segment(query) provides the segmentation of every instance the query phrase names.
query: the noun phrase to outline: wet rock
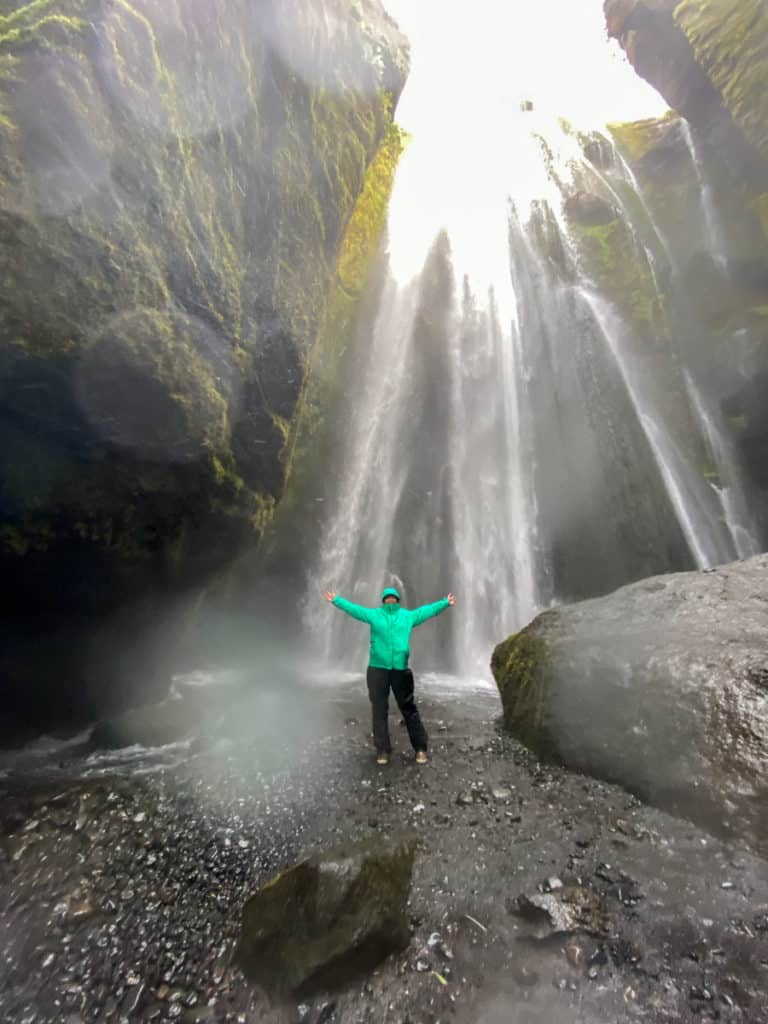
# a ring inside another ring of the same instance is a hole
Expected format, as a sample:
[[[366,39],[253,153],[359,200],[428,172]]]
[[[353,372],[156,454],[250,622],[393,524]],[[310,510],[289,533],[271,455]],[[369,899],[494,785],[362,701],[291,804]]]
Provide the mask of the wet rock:
[[[315,1018],[315,1024],[329,1024],[329,1022],[333,1020],[336,1009],[336,1003],[331,1001],[324,1001],[318,1008],[317,1014]]]
[[[246,904],[236,959],[249,978],[269,991],[294,994],[300,997],[337,988],[370,970],[390,954],[404,948],[409,938],[405,910],[410,889],[416,841],[411,837],[353,845],[317,855],[283,872],[253,895]]]
[[[570,943],[565,948],[565,952],[566,958],[571,966],[578,967],[582,965],[584,961],[584,950],[582,946],[576,943]]]
[[[504,706],[506,726],[536,752],[583,772],[622,784],[642,798],[720,834],[746,839],[761,854],[768,853],[768,820],[764,813],[764,768],[768,754],[768,718],[765,714],[768,616],[765,588],[768,556],[762,555],[705,574],[696,572],[665,575],[626,586],[610,595],[543,613],[526,628],[495,648],[492,666]]]
[[[530,926],[534,937],[541,939],[558,934],[567,934],[580,931],[599,935],[604,933],[606,926],[602,902],[599,896],[585,887],[565,887],[557,892],[539,893],[520,896],[510,909]]]
[[[512,796],[512,791],[505,787],[493,787],[491,790],[491,795],[496,802],[506,802],[510,800]]]
[[[565,206],[566,215],[580,224],[587,226],[598,226],[610,223],[618,216],[617,212],[611,204],[600,196],[582,191],[578,191],[566,199]]]

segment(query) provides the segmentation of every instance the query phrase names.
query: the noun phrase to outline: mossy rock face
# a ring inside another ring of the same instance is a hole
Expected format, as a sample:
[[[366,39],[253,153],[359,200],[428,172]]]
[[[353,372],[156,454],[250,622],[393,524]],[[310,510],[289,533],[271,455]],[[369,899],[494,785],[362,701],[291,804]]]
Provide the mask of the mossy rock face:
[[[23,626],[29,616],[103,615],[154,588],[164,591],[196,586],[262,536],[282,492],[288,440],[308,360],[325,315],[345,233],[370,167],[392,127],[392,111],[408,73],[408,45],[377,1],[303,0],[296,4],[223,0],[191,6],[178,0],[152,4],[95,0],[38,0],[0,6],[0,451],[0,568],[6,581],[4,611]],[[79,565],[77,603],[69,599],[61,571]],[[355,272],[349,257],[345,280]]]
[[[604,7],[609,35],[619,40],[636,72],[657,89],[673,109],[686,118],[702,137],[706,137],[723,150],[725,159],[753,177],[765,180],[765,165],[760,165],[768,156],[768,16],[763,0],[605,0]]]
[[[202,321],[196,321],[174,310],[162,311],[137,308],[112,319],[83,354],[76,372],[76,394],[81,408],[94,431],[111,447],[132,452],[139,458],[154,462],[193,461],[206,449],[221,454],[228,450],[228,410],[237,408],[233,391],[240,381],[232,353],[218,344],[218,340]]]
[[[566,215],[571,219],[584,226],[594,227],[611,223],[616,217],[616,210],[603,198],[594,194],[582,191],[578,191],[566,199],[565,206]]]
[[[694,364],[726,394],[746,367],[764,367],[768,351],[762,343],[754,316],[750,311],[768,302],[768,254],[761,186],[743,166],[734,169],[722,147],[714,145],[672,112],[663,118],[608,126],[620,152],[632,170],[643,198],[640,206],[633,189],[627,200],[635,203],[638,225],[646,227],[645,241],[652,246],[660,272],[655,275],[665,305],[675,325],[672,333],[690,343]]]
[[[734,432],[737,446],[745,465],[752,476],[768,492],[768,413],[768,368],[733,390],[723,403],[723,410],[727,417]],[[768,307],[764,309],[763,344],[768,349]]]
[[[338,264],[322,324],[307,359],[303,387],[289,430],[284,451],[286,476],[282,499],[267,533],[260,557],[273,566],[279,565],[281,574],[302,573],[317,531],[318,496],[325,496],[326,467],[336,440],[337,421],[344,418],[344,395],[350,373],[349,356],[354,349],[355,334],[375,303],[379,292],[376,283],[382,260],[382,248],[389,199],[399,159],[407,142],[407,137],[394,124],[388,131],[367,171],[363,189],[356,203],[340,246]]]
[[[343,987],[370,972],[386,957],[406,947],[409,937],[406,912],[416,847],[414,838],[384,839],[378,838],[372,842],[340,848],[317,855],[282,872],[253,895],[245,905],[237,959],[246,976],[273,994],[303,998]]]
[[[763,0],[683,0],[674,8],[674,19],[685,35],[693,50],[696,60],[720,95],[725,106],[748,140],[764,159],[768,160],[768,11]]]
[[[547,644],[536,632],[541,623],[537,620],[531,627],[511,636],[497,646],[492,655],[491,670],[499,690],[503,707],[505,727],[523,742],[542,756],[552,753],[552,744],[547,734],[544,715],[547,697]]]
[[[611,594],[543,613],[522,631],[495,648],[492,665],[503,705],[505,726],[542,757],[555,758],[573,769],[623,786],[645,800],[722,835],[748,842],[763,857],[768,850],[768,822],[765,815],[765,759],[768,754],[768,721],[764,713],[768,668],[765,643],[768,615],[764,595],[768,556],[762,555],[710,571],[662,575],[631,584]]]
[[[681,0],[604,0],[604,9],[609,36],[618,40],[637,73],[657,89],[671,107],[686,117],[701,123],[715,119],[723,109],[717,89],[697,62],[695,53],[685,34],[675,22],[675,9]]]
[[[601,290],[624,312],[639,338],[655,343],[668,337],[669,330],[663,305],[663,297],[657,289],[650,266],[632,231],[630,224],[606,203],[600,203],[599,212],[593,211],[590,221],[566,203],[566,211],[587,275],[596,281]],[[607,220],[609,212],[614,214]]]

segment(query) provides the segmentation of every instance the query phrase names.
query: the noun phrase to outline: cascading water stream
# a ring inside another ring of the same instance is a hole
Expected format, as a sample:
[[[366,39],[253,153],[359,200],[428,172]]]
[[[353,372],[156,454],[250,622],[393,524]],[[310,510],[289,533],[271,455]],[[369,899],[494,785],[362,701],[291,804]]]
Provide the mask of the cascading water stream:
[[[700,193],[702,210],[707,236],[708,248],[714,260],[725,273],[728,268],[727,249],[723,227],[714,199],[712,187],[706,178],[693,134],[687,122],[683,120],[682,125],[683,134],[690,153],[691,159]]]
[[[711,483],[722,506],[724,518],[733,541],[734,548],[739,558],[747,558],[759,553],[758,529],[750,512],[740,468],[736,454],[715,414],[708,406],[701,391],[695,384],[690,374],[685,372],[686,385],[697,417],[701,426],[718,473],[719,484]]]
[[[645,217],[657,242],[663,253],[667,263],[672,270],[676,269],[671,247],[664,233],[655,218],[637,178],[627,162],[613,144],[612,151],[616,165],[626,182],[640,203]]]
[[[731,553],[723,541],[702,483],[676,445],[669,430],[664,427],[643,384],[643,376],[633,364],[620,344],[622,326],[609,307],[588,289],[580,289],[580,293],[592,312],[620,370],[637,417],[643,428],[683,531],[698,568],[706,568],[727,560]]]

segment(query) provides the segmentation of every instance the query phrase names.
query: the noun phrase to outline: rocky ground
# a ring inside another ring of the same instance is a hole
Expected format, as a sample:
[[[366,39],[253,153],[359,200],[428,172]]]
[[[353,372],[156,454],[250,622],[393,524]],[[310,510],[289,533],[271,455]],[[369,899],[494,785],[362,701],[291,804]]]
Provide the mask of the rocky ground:
[[[336,1022],[531,1024],[703,1021],[768,1023],[768,863],[642,804],[619,789],[540,764],[498,729],[499,703],[492,689],[455,689],[423,680],[422,705],[433,742],[433,760],[422,770],[413,764],[404,730],[394,726],[396,753],[388,768],[376,768],[368,746],[368,709],[361,681],[309,689],[259,690],[228,736],[157,750],[88,755],[74,745],[52,757],[7,761],[1,796],[0,1019],[17,1024],[153,1021],[329,1024]],[[230,963],[243,903],[253,888],[310,850],[406,829],[421,837],[409,910],[413,937],[407,950],[348,990],[296,1006],[274,1005]]]

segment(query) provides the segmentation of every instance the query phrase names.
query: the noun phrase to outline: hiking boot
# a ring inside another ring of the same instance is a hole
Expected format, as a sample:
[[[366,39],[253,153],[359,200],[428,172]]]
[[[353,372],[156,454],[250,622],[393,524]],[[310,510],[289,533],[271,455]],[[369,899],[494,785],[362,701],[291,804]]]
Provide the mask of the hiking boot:
[[[428,762],[427,751],[421,750],[416,752],[415,759],[416,763],[420,765],[424,765]]]
[[[384,766],[388,765],[389,761],[389,754],[385,752],[379,752],[376,757],[376,763],[379,765]]]

